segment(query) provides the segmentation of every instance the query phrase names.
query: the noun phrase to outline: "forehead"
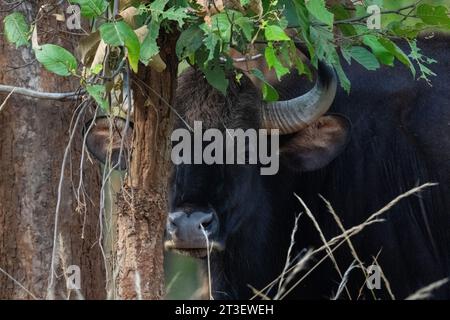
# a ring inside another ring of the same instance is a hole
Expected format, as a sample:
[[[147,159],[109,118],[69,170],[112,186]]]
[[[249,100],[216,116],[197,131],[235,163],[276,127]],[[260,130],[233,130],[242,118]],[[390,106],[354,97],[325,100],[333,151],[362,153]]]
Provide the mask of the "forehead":
[[[223,129],[228,128],[259,128],[260,122],[261,98],[259,92],[252,84],[248,78],[242,77],[239,83],[232,77],[229,78],[229,88],[226,96],[211,86],[207,81],[201,71],[190,68],[181,74],[178,80],[178,84],[174,106],[178,114],[182,119],[178,119],[176,126],[178,127],[182,126],[186,123],[193,128],[194,121],[201,121],[204,129],[213,128]]]

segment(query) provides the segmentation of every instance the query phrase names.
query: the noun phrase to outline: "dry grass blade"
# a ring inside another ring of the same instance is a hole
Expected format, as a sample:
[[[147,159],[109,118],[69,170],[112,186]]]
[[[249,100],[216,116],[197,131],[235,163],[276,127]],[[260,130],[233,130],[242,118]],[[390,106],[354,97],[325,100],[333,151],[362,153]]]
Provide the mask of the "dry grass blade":
[[[345,234],[340,235],[333,238],[328,242],[329,247],[335,244],[337,245],[331,250],[332,252],[338,248],[347,241],[342,239],[347,237],[351,237],[357,234],[361,231],[366,227],[372,224],[377,223],[385,221],[381,219],[377,219],[371,222],[356,226],[346,230]],[[303,279],[324,261],[328,257],[327,255],[323,258],[310,269],[301,280]],[[314,255],[324,250],[326,246],[322,246],[309,253],[308,258],[310,258]],[[277,277],[265,287],[261,290],[263,291],[272,286],[278,281],[281,276],[281,274]],[[288,268],[287,272],[291,273],[293,271],[297,268],[297,265]],[[250,298],[253,299],[257,297],[255,295]],[[284,282],[287,283],[289,278]],[[290,292],[293,289],[289,289]]]
[[[293,248],[295,244],[295,235],[298,229],[298,223],[301,216],[301,214],[299,214],[299,215],[295,217],[294,226],[293,231],[292,229],[290,243],[287,254],[285,265],[281,274],[281,276],[278,287],[277,293],[274,298],[275,300],[278,299],[278,298],[281,293],[281,292],[285,278],[286,273],[291,264],[291,256]]]
[[[438,184],[432,183],[426,183],[414,188],[398,196],[390,202],[385,206],[370,216],[366,221],[361,224],[351,228],[342,234],[332,239],[325,245],[316,250],[315,249],[315,253],[323,250],[329,247],[340,239],[344,238],[344,240],[334,247],[331,251],[332,252],[342,245],[346,241],[347,237],[353,236],[362,231],[367,226],[377,222],[381,222],[385,220],[377,218],[382,214],[386,212],[396,204],[403,199],[419,192],[428,187],[434,186]],[[328,254],[324,257],[315,265],[300,279],[280,298],[284,298],[310,274],[311,274],[313,270],[317,268],[329,255]]]
[[[342,234],[333,238],[327,242],[326,246],[324,245],[318,249],[314,250],[313,254],[315,254],[326,249],[327,247],[329,248],[337,243],[335,247],[331,249],[331,253],[338,248],[347,241],[346,239],[351,237],[361,232],[363,229],[372,224],[385,221],[378,217],[387,211],[403,199],[419,192],[426,188],[437,185],[436,183],[426,183],[422,185],[414,188],[398,196],[390,202],[385,206],[373,214],[361,224],[353,227],[347,230]],[[287,290],[281,298],[282,299],[285,297],[322,263],[328,257],[328,253],[319,261],[304,275],[292,286]],[[271,282],[271,283],[265,287],[269,287],[273,282]],[[276,281],[280,278],[278,277],[273,281]],[[288,272],[293,269],[292,267]]]
[[[208,278],[209,300],[214,300],[213,296],[212,295],[212,285],[211,274],[210,255],[210,251],[212,248],[212,246],[210,246],[208,234],[207,233],[203,226],[204,225],[201,225],[201,229],[206,241],[207,258],[207,262]]]
[[[355,266],[356,260],[354,260],[344,274],[341,282],[338,287],[338,289],[335,295],[330,299],[333,300],[338,300],[343,291],[346,286],[346,284],[348,281],[349,276],[351,271],[355,268],[357,268],[360,266]]]
[[[179,278],[181,274],[181,272],[180,271],[175,274],[167,285],[166,288],[166,297],[169,296],[174,285],[177,281]]]
[[[367,220],[368,221],[372,220],[376,218],[384,213],[389,210],[401,200],[410,196],[418,193],[429,187],[436,186],[439,184],[435,183],[425,183],[406,192],[398,196],[387,204],[387,205],[382,208],[370,216]]]
[[[339,228],[342,233],[343,234],[347,233],[346,232],[345,228],[341,220],[335,211],[330,202],[321,195],[319,193],[319,197],[324,201],[326,205],[328,210],[331,214]],[[362,261],[359,257],[354,246],[349,237],[346,236],[345,239],[349,247],[351,253],[354,258],[358,263],[361,270],[363,274],[365,279],[367,279],[368,275],[365,267]],[[375,293],[371,288],[372,297],[376,300],[376,296]]]
[[[288,277],[287,277],[281,290],[280,297],[282,293],[283,293],[287,290],[287,286],[295,277],[299,272],[306,269],[306,266],[310,259],[312,258],[313,254],[313,250],[310,249],[306,251],[306,252],[299,261],[295,264],[293,269],[288,273]]]
[[[404,299],[407,300],[421,300],[428,299],[432,297],[432,292],[447,283],[448,283],[449,279],[445,278],[438,281],[431,283],[431,284],[420,289],[411,295]]]
[[[384,273],[383,270],[377,260],[380,253],[381,253],[381,249],[375,257],[373,257],[373,264],[379,267],[380,273],[381,278],[385,284],[385,286],[392,300],[396,300],[396,299],[391,288],[390,283]]]
[[[333,255],[323,232],[321,229],[319,224],[310,210],[306,205],[302,199],[296,194],[294,194],[295,196],[300,202],[304,208],[306,212],[306,213],[313,223],[314,226],[318,232],[321,240],[324,244],[326,251],[330,258],[333,264],[341,279],[342,280],[343,279],[343,275],[340,269],[334,256]],[[344,284],[344,288],[346,292],[348,297],[350,300],[352,299],[349,291],[345,285]]]
[[[248,286],[252,291],[255,297],[259,297],[263,300],[272,300],[269,297],[262,292],[253,287],[254,286],[249,285]]]

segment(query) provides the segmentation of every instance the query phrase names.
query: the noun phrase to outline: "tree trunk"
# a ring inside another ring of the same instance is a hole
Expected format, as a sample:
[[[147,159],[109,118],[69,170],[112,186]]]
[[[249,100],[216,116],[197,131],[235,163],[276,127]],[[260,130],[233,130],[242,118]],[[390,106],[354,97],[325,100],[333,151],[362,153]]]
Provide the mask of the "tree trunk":
[[[150,68],[144,68],[141,64],[139,73],[133,78],[134,106],[134,130],[133,149],[129,180],[126,193],[120,195],[117,202],[118,208],[118,234],[117,253],[119,274],[117,280],[117,297],[123,299],[161,299],[164,294],[163,239],[167,207],[167,180],[170,167],[170,139],[171,117],[170,106],[175,92],[178,62],[175,53],[176,34],[170,34],[160,41],[160,56],[167,66],[165,70],[160,73]]]
[[[79,125],[73,140],[65,170],[60,195],[58,189],[64,152],[69,140],[69,130],[76,103],[32,99],[13,94],[0,112],[0,299],[71,298],[101,299],[105,297],[105,282],[103,260],[98,243],[99,235],[98,200],[100,182],[98,168],[86,165],[83,175],[85,197],[76,200],[78,186],[82,139]],[[17,49],[2,39],[0,43],[0,83],[30,88],[35,90],[56,92],[73,91],[78,82],[57,76],[44,70],[35,60],[30,47]],[[50,32],[38,35],[41,43],[63,40],[56,44],[62,45],[70,50],[77,40],[72,36],[57,34],[56,18],[50,16],[49,20],[43,19],[39,22],[40,30]],[[79,266],[81,273],[81,286],[79,290],[67,290],[66,279],[71,265]],[[34,20],[41,3],[27,1],[15,9],[23,12],[30,22]],[[56,244],[54,285],[48,291],[53,248]],[[56,236],[54,240],[55,214],[58,195],[61,201]],[[7,94],[0,94],[0,106],[6,98]],[[1,20],[9,13],[0,12]],[[65,25],[60,23],[59,28],[64,29]]]

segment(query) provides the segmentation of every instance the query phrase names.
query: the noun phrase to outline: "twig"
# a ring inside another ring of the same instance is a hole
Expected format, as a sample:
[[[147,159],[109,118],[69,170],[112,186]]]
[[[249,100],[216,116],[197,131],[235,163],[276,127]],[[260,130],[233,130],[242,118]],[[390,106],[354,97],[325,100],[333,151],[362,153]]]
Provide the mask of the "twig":
[[[1,272],[5,275],[20,287],[34,299],[37,300],[39,300],[36,296],[21,284],[21,283],[11,276],[11,275],[1,268],[0,267],[0,272]]]
[[[64,178],[65,168],[67,160],[74,137],[77,130],[74,129],[71,134],[70,135],[68,143],[65,149],[61,166],[60,177],[57,192],[57,201],[55,210],[54,229],[53,246],[52,253],[50,270],[49,281],[47,289],[47,299],[54,299],[54,278],[56,273],[55,269],[57,250],[58,225],[59,221],[59,216],[62,197],[62,191]],[[84,109],[88,104],[84,101],[79,107],[80,111],[76,119],[74,128],[78,125],[80,119]]]
[[[19,6],[25,1],[23,0],[21,1],[16,2],[18,3],[11,3],[12,7],[11,7],[7,9],[1,9],[0,12],[9,12],[13,10]]]
[[[0,92],[5,92],[14,93],[34,98],[43,99],[56,100],[73,99],[77,99],[85,92],[82,90],[75,92],[56,93],[44,92],[36,91],[31,89],[0,84]]]
[[[367,14],[365,15],[360,17],[348,18],[350,19],[337,20],[333,23],[334,25],[343,24],[349,24],[353,22],[359,22],[363,20],[372,16],[374,14]],[[381,11],[380,13],[381,15],[388,14],[393,14],[404,15],[400,12],[402,11],[413,8],[417,6],[417,4],[412,4],[407,6],[400,8],[396,10],[391,10]],[[324,26],[326,25],[324,24],[319,24]]]

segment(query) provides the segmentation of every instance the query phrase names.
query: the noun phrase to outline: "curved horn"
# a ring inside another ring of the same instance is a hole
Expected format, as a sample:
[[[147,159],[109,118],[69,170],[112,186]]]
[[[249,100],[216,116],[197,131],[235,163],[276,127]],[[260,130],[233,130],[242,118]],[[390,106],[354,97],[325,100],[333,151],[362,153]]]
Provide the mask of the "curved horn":
[[[279,129],[280,134],[288,134],[297,132],[303,129],[322,115],[329,109],[335,97],[337,85],[336,75],[334,69],[319,61],[316,84],[310,91],[300,96],[290,100],[263,103],[262,118],[262,127],[268,129]]]

